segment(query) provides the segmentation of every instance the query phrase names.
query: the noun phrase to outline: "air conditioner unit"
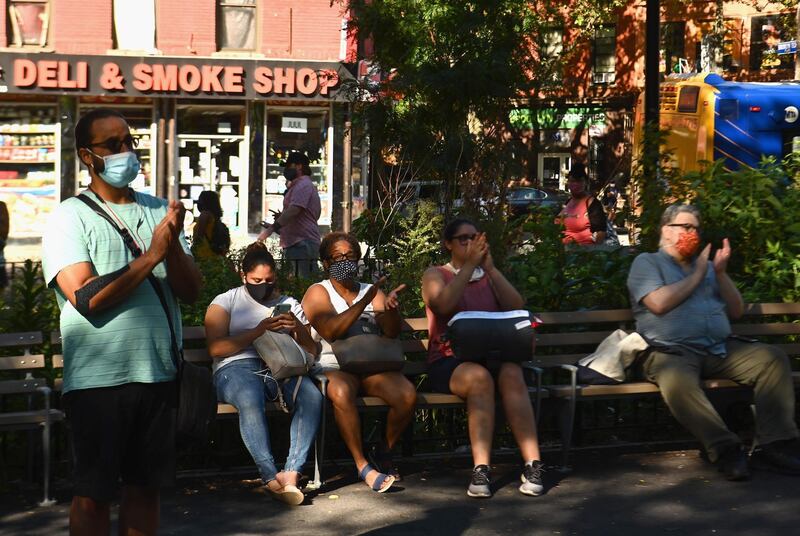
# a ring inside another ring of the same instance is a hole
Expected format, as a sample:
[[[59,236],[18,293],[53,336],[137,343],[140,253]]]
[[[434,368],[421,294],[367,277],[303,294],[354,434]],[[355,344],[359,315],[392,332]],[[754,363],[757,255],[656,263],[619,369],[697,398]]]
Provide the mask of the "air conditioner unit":
[[[593,84],[611,84],[615,82],[615,72],[594,72],[593,75]]]

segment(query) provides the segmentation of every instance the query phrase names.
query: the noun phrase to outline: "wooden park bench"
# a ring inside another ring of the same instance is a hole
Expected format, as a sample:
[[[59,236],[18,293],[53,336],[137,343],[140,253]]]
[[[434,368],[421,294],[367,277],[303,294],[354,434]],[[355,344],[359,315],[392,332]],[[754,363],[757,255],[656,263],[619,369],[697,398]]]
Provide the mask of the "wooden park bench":
[[[0,411],[0,431],[41,430],[43,462],[43,499],[40,505],[49,505],[54,503],[50,497],[51,447],[51,430],[53,423],[63,420],[64,414],[59,410],[51,407],[51,390],[44,378],[34,376],[45,368],[45,356],[40,353],[33,353],[31,349],[42,346],[43,337],[41,332],[26,332],[22,333],[0,333],[0,348],[9,349],[17,355],[0,358],[0,397],[3,401],[2,408],[10,407],[10,411]]]
[[[658,387],[652,383],[644,381],[633,381],[615,385],[581,385],[577,383],[577,369],[574,365],[579,359],[593,352],[601,341],[617,329],[634,330],[633,314],[630,309],[573,312],[553,312],[537,313],[544,323],[537,335],[537,348],[534,364],[543,369],[556,367],[568,370],[570,382],[564,385],[547,383],[545,387],[551,400],[558,405],[563,467],[567,466],[576,416],[576,406],[579,401],[660,395]],[[782,348],[791,357],[800,356],[800,342],[793,342],[792,338],[800,333],[800,324],[788,319],[800,316],[800,303],[764,303],[747,305],[743,317],[731,326],[735,334],[759,339]],[[711,391],[744,387],[730,380],[709,379],[703,382],[704,388]],[[793,376],[796,387],[800,384],[800,372],[794,371]]]

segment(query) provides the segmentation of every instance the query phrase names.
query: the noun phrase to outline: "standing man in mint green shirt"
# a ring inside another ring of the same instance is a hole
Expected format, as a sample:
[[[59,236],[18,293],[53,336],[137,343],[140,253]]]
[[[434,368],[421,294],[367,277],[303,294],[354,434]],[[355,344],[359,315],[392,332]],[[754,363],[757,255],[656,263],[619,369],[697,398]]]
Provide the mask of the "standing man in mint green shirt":
[[[132,136],[123,115],[111,109],[96,109],[83,116],[75,127],[75,143],[79,159],[88,169],[92,181],[85,195],[97,203],[120,228],[126,229],[143,254],[135,258],[116,229],[77,197],[65,200],[52,215],[43,238],[43,267],[47,284],[54,289],[61,310],[60,321],[64,355],[64,404],[70,424],[75,463],[75,490],[70,513],[70,534],[110,534],[110,505],[121,479],[122,487],[119,517],[120,534],[156,534],[159,521],[159,489],[174,478],[176,389],[169,325],[160,301],[147,278],[152,273],[160,283],[180,345],[181,318],[177,299],[192,303],[198,297],[201,280],[182,231],[184,206],[132,190],[128,185],[138,175],[137,139]]]

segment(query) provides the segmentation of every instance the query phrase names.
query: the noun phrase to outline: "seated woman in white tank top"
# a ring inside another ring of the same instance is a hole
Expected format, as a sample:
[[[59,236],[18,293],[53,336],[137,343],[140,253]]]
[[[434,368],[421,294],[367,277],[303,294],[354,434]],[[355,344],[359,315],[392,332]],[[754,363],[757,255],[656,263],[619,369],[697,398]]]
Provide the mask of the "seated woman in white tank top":
[[[379,288],[383,280],[374,285],[359,283],[357,279],[360,248],[356,239],[349,234],[337,232],[325,235],[320,246],[320,259],[329,278],[308,288],[302,302],[303,310],[312,327],[312,337],[321,343],[322,349],[316,368],[328,378],[327,395],[332,402],[340,434],[352,455],[360,477],[375,491],[384,492],[399,478],[391,460],[392,449],[413,417],[416,398],[416,391],[412,383],[400,372],[385,372],[367,375],[358,375],[340,370],[330,344],[346,336],[348,329],[360,318],[377,323],[386,337],[397,337],[401,329],[401,319],[398,309],[398,294],[406,285],[402,285],[387,295]],[[370,464],[365,456],[361,435],[360,419],[355,404],[356,398],[360,393],[381,398],[390,406],[385,438],[371,453]]]

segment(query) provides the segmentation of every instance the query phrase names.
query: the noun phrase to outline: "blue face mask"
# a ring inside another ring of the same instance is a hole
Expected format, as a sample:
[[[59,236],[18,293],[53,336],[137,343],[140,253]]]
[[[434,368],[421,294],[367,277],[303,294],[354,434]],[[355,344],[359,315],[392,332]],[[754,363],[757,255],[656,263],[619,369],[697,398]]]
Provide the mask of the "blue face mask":
[[[118,188],[122,188],[127,186],[135,179],[139,172],[140,168],[139,160],[134,152],[125,152],[101,157],[104,163],[104,170],[97,173],[108,185]]]

